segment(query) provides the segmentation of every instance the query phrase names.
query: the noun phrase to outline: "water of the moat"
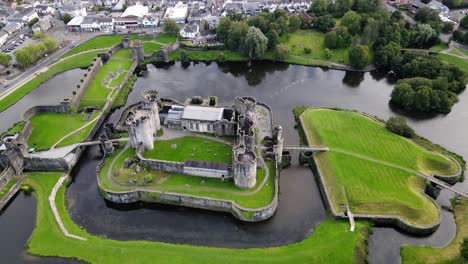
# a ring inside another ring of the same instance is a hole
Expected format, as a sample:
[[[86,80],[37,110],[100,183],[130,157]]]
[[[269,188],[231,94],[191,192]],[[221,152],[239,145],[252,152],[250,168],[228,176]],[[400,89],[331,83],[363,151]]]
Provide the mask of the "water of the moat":
[[[124,207],[107,204],[101,197],[96,186],[95,168],[100,156],[96,148],[90,148],[73,171],[74,181],[66,193],[71,205],[70,212],[73,219],[91,233],[118,239],[138,239],[228,247],[258,247],[278,245],[299,241],[307,236],[315,227],[326,218],[325,209],[313,176],[309,169],[296,164],[281,173],[281,192],[279,209],[273,218],[262,223],[250,224],[239,222],[229,215],[184,208],[161,206],[134,206]],[[273,108],[275,122],[283,126],[286,144],[298,144],[298,139],[291,110],[295,105],[327,106],[354,109],[378,116],[385,119],[396,114],[387,103],[393,86],[379,73],[357,73],[266,62],[250,63],[204,64],[149,66],[146,75],[138,79],[127,103],[128,104],[141,100],[141,91],[149,89],[158,89],[163,97],[182,100],[189,96],[198,95],[204,96],[217,95],[221,104],[231,104],[234,96],[249,95],[268,104]],[[465,121],[468,116],[467,93],[460,95],[460,101],[449,115],[410,119],[411,124],[419,134],[468,158],[468,142],[463,140],[468,128]],[[375,228],[370,240],[369,260],[373,263],[399,263],[399,247],[404,244],[443,246],[453,238],[455,231],[453,216],[444,211],[442,224],[438,231],[429,237],[415,238],[400,233],[391,228]],[[26,234],[31,232],[34,221],[32,212],[28,218],[15,219],[20,217],[20,211],[27,208],[33,211],[34,203],[30,201],[24,206],[17,206],[30,199],[20,194],[1,217],[0,234],[10,230],[22,229]],[[25,237],[18,238],[10,237],[11,242],[3,241],[1,245],[13,244],[8,247],[0,246],[0,251],[9,250],[13,260],[14,253],[24,250]],[[443,192],[439,199],[441,203],[447,203],[448,193]],[[115,122],[121,111],[117,111],[109,117],[110,122]],[[1,112],[0,119],[5,118]]]

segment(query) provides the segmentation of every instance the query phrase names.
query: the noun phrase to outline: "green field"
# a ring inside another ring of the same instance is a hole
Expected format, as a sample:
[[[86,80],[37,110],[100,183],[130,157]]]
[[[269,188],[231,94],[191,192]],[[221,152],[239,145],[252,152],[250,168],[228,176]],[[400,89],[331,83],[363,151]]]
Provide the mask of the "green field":
[[[60,57],[63,58],[85,51],[95,49],[100,49],[109,48],[116,44],[120,43],[122,39],[122,35],[108,35],[106,36],[98,36],[91,39],[74,48],[63,55]]]
[[[117,59],[111,58],[107,63],[103,65],[89,86],[87,90],[80,103],[80,108],[91,106],[103,107],[105,104],[108,96],[111,91],[111,88],[121,82],[126,74],[131,67],[133,63],[133,61],[129,59],[115,58]],[[115,75],[112,80],[109,75]],[[120,53],[121,55],[126,53]]]
[[[217,61],[220,55],[220,54],[224,54],[226,61],[245,61],[249,58],[243,55],[238,52],[230,51],[200,51],[184,50],[188,55],[191,60],[200,61]],[[180,60],[180,54],[181,50],[179,49],[170,54],[169,59],[172,60]]]
[[[157,140],[153,150],[145,151],[144,156],[145,158],[154,159],[183,162],[186,160],[196,160],[216,162],[222,162],[231,164],[232,160],[232,147],[223,143],[199,137],[189,136],[170,140],[161,141]]]
[[[267,205],[273,200],[274,194],[274,168],[272,162],[266,163],[269,167],[270,174],[266,183],[262,187],[261,185],[265,177],[265,169],[257,169],[257,181],[255,186],[249,190],[241,190],[236,187],[232,181],[223,181],[219,179],[167,173],[144,168],[137,174],[133,168],[125,168],[123,165],[126,159],[135,157],[135,153],[134,149],[130,148],[118,156],[124,150],[119,150],[112,156],[107,159],[105,164],[99,173],[100,181],[105,188],[112,190],[132,190],[136,187],[143,189],[170,192],[182,193],[236,201],[239,205],[249,208],[259,208]],[[110,172],[112,179],[108,179],[108,174],[112,160],[115,160],[114,166]],[[145,177],[151,176],[153,180],[150,182],[145,182]],[[255,193],[251,193],[258,189],[260,190]],[[130,181],[134,182],[131,184],[127,183]]]
[[[131,49],[127,49],[121,48],[112,54],[112,59],[120,58],[121,59],[131,59],[132,57],[132,51]]]
[[[381,124],[363,115],[354,112],[324,109],[314,109],[304,112],[301,116],[303,127],[310,140],[312,145],[324,145],[330,148],[330,152],[323,152],[317,155],[318,161],[325,179],[327,189],[330,190],[334,206],[338,211],[340,204],[346,203],[343,187],[345,188],[350,207],[354,213],[383,214],[399,215],[408,222],[420,225],[434,224],[438,220],[439,214],[436,206],[420,192],[424,185],[424,180],[416,176],[416,172],[428,174],[437,173],[444,175],[452,174],[457,171],[456,163],[438,153],[428,151],[420,147],[413,142],[390,132]]]
[[[435,51],[442,51],[448,49],[448,44],[444,43],[440,43],[442,44],[438,44],[431,47],[430,50]]]
[[[349,60],[348,55],[349,48],[341,49],[335,49],[331,50],[333,54],[329,60],[324,57],[324,52],[325,48],[324,43],[324,34],[320,32],[313,30],[299,30],[295,32],[281,37],[281,42],[289,48],[290,54],[302,57],[306,59],[312,59],[327,60],[333,62],[345,64],[349,64]],[[311,53],[307,54],[304,52],[304,48],[308,48],[311,49]]]
[[[178,35],[174,34],[168,34],[162,33],[164,34],[160,34],[156,39],[155,37],[154,41],[165,44],[171,44],[176,42]]]
[[[159,263],[255,263],[354,263],[364,263],[366,242],[370,229],[368,223],[358,221],[355,232],[349,232],[349,224],[345,221],[339,221],[327,220],[315,228],[312,234],[300,242],[280,247],[245,249],[232,249],[195,246],[143,241],[119,241],[91,235],[74,223],[68,213],[65,204],[65,186],[59,188],[55,202],[60,216],[67,230],[72,234],[86,237],[86,241],[75,240],[64,236],[58,226],[49,205],[48,197],[60,174],[29,174],[25,182],[34,188],[38,203],[37,210],[36,226],[27,246],[28,253],[41,256],[55,256],[76,259],[91,263],[154,263],[155,259]]]
[[[457,231],[455,238],[446,246],[442,248],[425,247],[405,246],[401,249],[402,263],[419,264],[436,264],[447,263],[458,264],[467,263],[461,259],[460,248],[464,238],[468,238],[468,200],[464,200],[459,204],[454,206]]]
[[[23,121],[15,123],[11,128],[10,128],[6,131],[5,131],[0,134],[0,139],[5,135],[18,133],[22,131],[25,125],[25,123]]]
[[[98,52],[90,52],[75,56],[71,58],[66,59],[52,66],[45,72],[29,81],[20,87],[15,91],[0,101],[0,112],[13,105],[24,96],[36,88],[41,84],[54,76],[59,73],[67,71],[72,69],[88,67],[93,60],[96,56]]]
[[[446,54],[442,54],[440,53],[436,55],[436,56],[443,61],[447,62],[449,64],[455,65],[457,66],[463,70],[468,71],[468,59],[464,59]]]
[[[31,134],[28,140],[28,144],[30,147],[34,147],[40,150],[49,148],[63,137],[75,130],[89,123],[93,118],[97,116],[96,112],[89,120],[85,120],[84,114],[49,113],[38,113],[30,119],[33,129]],[[81,141],[86,137],[87,133],[79,131],[82,132],[72,136],[67,141],[67,143],[76,143]],[[91,128],[87,128],[83,130],[88,130]],[[73,141],[69,140],[73,139]]]
[[[147,54],[152,54],[154,52],[159,51],[162,47],[162,45],[157,43],[151,42],[145,42],[143,43],[144,53]]]

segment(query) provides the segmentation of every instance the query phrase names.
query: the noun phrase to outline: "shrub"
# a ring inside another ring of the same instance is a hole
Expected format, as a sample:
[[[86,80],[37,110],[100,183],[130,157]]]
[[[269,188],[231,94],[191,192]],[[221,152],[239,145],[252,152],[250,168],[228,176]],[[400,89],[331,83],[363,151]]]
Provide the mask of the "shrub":
[[[349,56],[350,64],[355,67],[360,68],[366,66],[369,60],[369,50],[367,46],[359,45],[357,45],[350,49],[349,54]]]
[[[324,52],[324,56],[326,59],[330,59],[331,58],[333,54],[331,50],[327,48],[325,48]]]
[[[397,117],[391,117],[385,124],[387,129],[392,132],[407,138],[412,138],[415,134],[413,129],[407,125],[406,120],[404,117],[399,116]]]
[[[337,46],[337,35],[335,31],[332,31],[325,34],[325,36],[324,43],[326,48],[333,49],[335,49]]]
[[[180,53],[180,60],[183,62],[188,62],[190,60],[189,56],[186,51],[182,50]]]
[[[220,62],[225,62],[226,60],[226,55],[223,53],[219,53],[217,56],[217,61]]]
[[[306,47],[304,49],[304,53],[306,54],[310,54],[311,53],[311,49]]]
[[[463,242],[460,248],[461,257],[465,260],[468,260],[468,238],[464,238]]]
[[[285,60],[289,55],[289,48],[286,46],[282,44],[280,44],[275,47],[275,58],[279,60]]]

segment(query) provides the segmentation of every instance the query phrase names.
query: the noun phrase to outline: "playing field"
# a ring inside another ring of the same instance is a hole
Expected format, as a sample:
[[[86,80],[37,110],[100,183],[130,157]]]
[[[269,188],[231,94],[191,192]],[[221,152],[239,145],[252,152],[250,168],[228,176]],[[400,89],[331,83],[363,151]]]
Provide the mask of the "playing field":
[[[355,213],[398,215],[409,222],[420,225],[427,225],[435,223],[440,215],[437,208],[430,200],[421,193],[424,183],[423,179],[417,176],[417,172],[427,174],[439,173],[443,175],[454,174],[458,169],[454,162],[438,153],[428,151],[420,147],[413,142],[390,132],[381,124],[368,117],[355,112],[324,109],[310,109],[302,114],[301,118],[304,130],[308,137],[311,145],[326,145],[331,151],[317,154],[317,159],[326,182],[326,188],[330,191],[335,209],[340,210],[340,204],[346,204],[346,196],[351,209]]]

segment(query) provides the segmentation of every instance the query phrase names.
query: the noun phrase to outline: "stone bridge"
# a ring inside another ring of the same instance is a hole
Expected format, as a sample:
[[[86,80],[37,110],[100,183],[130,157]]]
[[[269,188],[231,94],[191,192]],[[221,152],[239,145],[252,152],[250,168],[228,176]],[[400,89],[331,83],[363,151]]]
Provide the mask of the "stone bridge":
[[[46,151],[42,151],[35,153],[29,154],[29,156],[33,157],[44,158],[55,159],[59,158],[63,158],[66,156],[76,148],[82,146],[88,146],[101,144],[101,141],[89,141],[87,142],[83,142],[70,145],[58,148],[51,149]],[[116,139],[112,139],[103,142],[106,143],[123,142],[128,141],[128,138],[120,138]]]
[[[307,151],[318,152],[322,152],[329,151],[329,148],[324,146],[295,146],[289,145],[291,146],[284,145],[283,148],[285,150],[292,150]]]

